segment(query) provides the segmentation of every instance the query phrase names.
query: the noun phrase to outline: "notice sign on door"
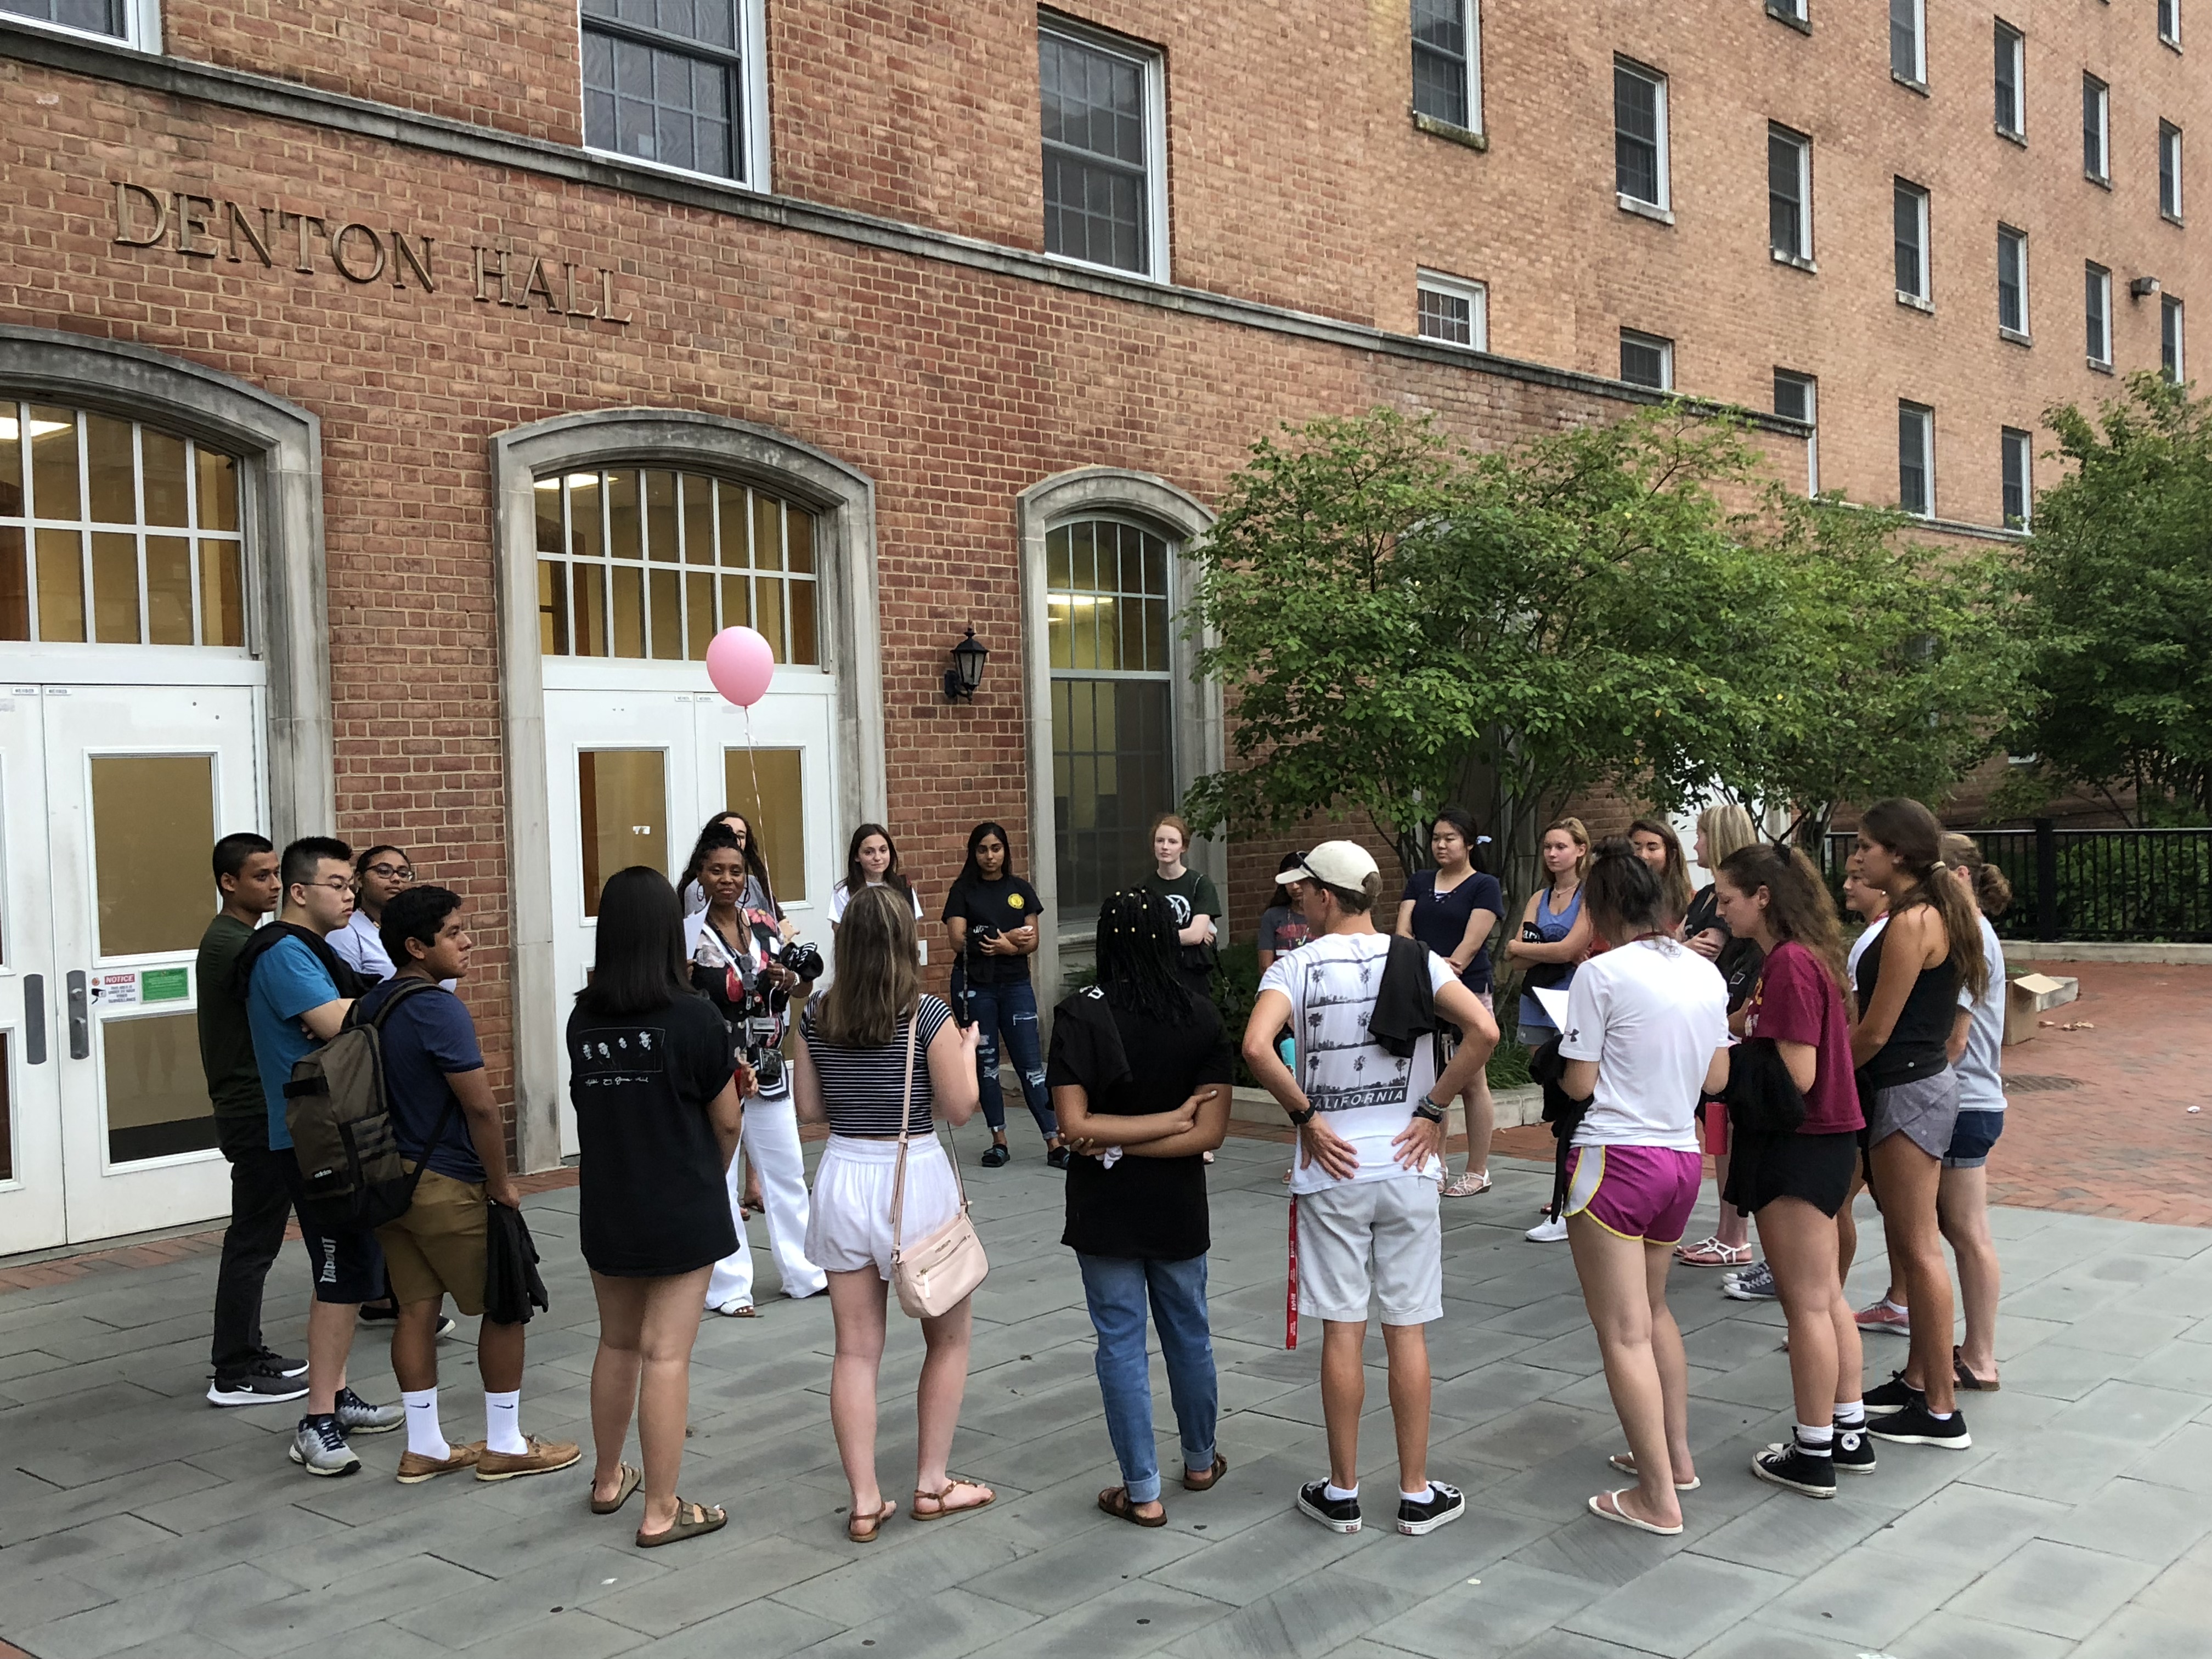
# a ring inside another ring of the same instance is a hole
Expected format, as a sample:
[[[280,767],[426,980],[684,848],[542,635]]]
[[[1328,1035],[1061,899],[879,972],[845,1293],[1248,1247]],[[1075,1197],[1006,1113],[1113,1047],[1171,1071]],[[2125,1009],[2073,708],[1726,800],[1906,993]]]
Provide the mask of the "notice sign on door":
[[[140,976],[141,995],[145,1003],[153,1003],[186,1000],[189,994],[188,970],[182,967],[144,970]]]
[[[140,1000],[139,975],[135,972],[101,973],[96,979],[95,1000],[108,1007],[137,1004]]]

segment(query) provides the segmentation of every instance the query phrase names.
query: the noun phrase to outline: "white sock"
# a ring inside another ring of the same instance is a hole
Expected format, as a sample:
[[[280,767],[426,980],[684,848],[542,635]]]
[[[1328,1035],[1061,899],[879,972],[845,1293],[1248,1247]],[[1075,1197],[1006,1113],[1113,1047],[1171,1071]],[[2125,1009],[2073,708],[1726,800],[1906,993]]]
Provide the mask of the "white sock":
[[[441,1431],[436,1387],[427,1389],[404,1392],[402,1397],[405,1411],[409,1451],[441,1462],[451,1457],[451,1448]]]
[[[1867,1419],[1862,1399],[1845,1403],[1838,1403],[1834,1407],[1833,1416],[1835,1425],[1848,1428],[1856,1428],[1863,1425]]]
[[[1834,1431],[1832,1425],[1809,1425],[1802,1423],[1795,1424],[1795,1434],[1798,1449],[1808,1455],[1823,1456],[1832,1455]]]
[[[1327,1500],[1332,1502],[1343,1502],[1357,1499],[1358,1493],[1357,1484],[1348,1489],[1337,1486],[1332,1482],[1325,1483],[1324,1494]]]
[[[1418,1492],[1410,1492],[1401,1490],[1401,1496],[1402,1500],[1417,1504],[1426,1504],[1433,1495],[1433,1486],[1428,1483],[1425,1483],[1424,1488]]]
[[[1909,1316],[1909,1306],[1899,1304],[1886,1296],[1882,1300],[1882,1305],[1891,1312],[1898,1315]]]
[[[501,1393],[486,1392],[486,1449],[495,1454],[526,1455],[528,1447],[519,1430],[520,1390]]]
[[[1942,1422],[1948,1422],[1954,1417],[1955,1412],[1936,1413],[1930,1411],[1926,1414],[1935,1421]]]

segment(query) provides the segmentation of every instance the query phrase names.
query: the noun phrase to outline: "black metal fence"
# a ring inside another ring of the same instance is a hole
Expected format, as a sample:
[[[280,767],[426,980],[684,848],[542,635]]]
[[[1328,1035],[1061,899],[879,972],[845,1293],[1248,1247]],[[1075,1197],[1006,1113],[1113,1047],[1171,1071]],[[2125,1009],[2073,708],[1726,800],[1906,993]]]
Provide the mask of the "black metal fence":
[[[2002,870],[2014,890],[2013,906],[1995,925],[2001,937],[2039,940],[2212,942],[2212,829],[2063,830],[2050,820],[2037,820],[2032,828],[1972,830],[1985,859]],[[1856,837],[1844,832],[1826,836],[1826,865],[1832,883],[1839,883]]]

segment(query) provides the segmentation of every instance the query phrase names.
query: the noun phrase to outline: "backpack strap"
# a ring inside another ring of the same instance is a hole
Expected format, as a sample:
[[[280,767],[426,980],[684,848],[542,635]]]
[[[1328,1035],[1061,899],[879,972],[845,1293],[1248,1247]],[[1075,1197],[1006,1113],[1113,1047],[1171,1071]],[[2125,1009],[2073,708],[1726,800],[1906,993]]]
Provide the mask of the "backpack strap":
[[[375,1011],[364,1019],[357,1019],[359,1000],[348,1011],[344,1029],[363,1026],[380,1034],[392,1009],[422,991],[443,988],[434,981],[411,975],[396,978],[392,989]],[[458,1096],[448,1085],[447,1102],[426,1141],[423,1156],[408,1178],[407,1189],[410,1203],[428,1164],[428,1152],[441,1139],[459,1106]]]

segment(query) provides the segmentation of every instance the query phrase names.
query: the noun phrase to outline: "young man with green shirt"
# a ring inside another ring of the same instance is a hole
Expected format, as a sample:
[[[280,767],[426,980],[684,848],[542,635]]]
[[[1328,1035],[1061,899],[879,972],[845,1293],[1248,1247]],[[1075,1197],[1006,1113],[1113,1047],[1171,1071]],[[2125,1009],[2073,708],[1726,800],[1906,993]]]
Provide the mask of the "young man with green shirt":
[[[1169,813],[1155,820],[1150,838],[1157,867],[1139,884],[1166,900],[1176,921],[1179,944],[1178,965],[1184,979],[1200,997],[1211,998],[1211,978],[1218,964],[1218,923],[1225,910],[1217,884],[1206,873],[1188,868],[1183,863],[1189,842],[1188,828],[1181,817]]]
[[[280,898],[279,859],[269,839],[249,832],[226,836],[214,846],[211,866],[221,906],[200,942],[196,967],[199,1045],[220,1146],[231,1167],[232,1212],[222,1248],[215,1304],[209,1401],[216,1406],[241,1406],[293,1401],[307,1394],[306,1360],[277,1355],[263,1343],[260,1319],[265,1278],[281,1248],[291,1209],[283,1164],[291,1154],[270,1151],[267,1111],[237,969],[238,957]]]

